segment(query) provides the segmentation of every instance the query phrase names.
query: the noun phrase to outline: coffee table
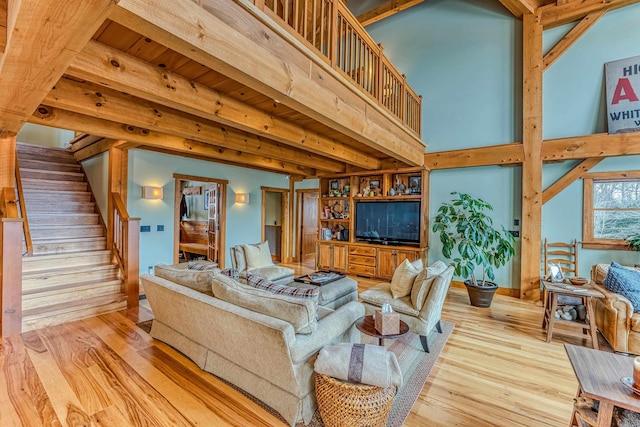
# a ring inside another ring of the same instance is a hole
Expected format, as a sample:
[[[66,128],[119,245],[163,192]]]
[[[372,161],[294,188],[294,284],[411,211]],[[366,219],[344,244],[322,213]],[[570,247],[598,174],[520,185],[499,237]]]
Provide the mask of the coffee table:
[[[633,358],[565,343],[565,349],[579,383],[577,396],[584,396],[600,401],[597,422],[597,427],[610,426],[614,406],[627,409],[636,412],[640,412],[640,397],[625,387],[621,381],[621,377],[633,377]],[[575,408],[570,421],[570,427],[577,421]]]
[[[373,315],[368,315],[359,319],[355,322],[356,328],[365,334],[373,337],[378,338],[378,342],[380,346],[384,346],[384,339],[394,339],[403,336],[409,332],[409,328],[408,324],[401,320],[400,321],[399,333],[390,335],[383,335],[378,332],[375,328],[375,321]]]

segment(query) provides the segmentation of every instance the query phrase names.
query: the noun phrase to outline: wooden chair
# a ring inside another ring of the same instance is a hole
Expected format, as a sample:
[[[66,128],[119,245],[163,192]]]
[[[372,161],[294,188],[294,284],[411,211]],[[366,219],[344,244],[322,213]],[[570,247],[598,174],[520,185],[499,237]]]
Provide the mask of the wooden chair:
[[[544,254],[545,276],[546,278],[549,274],[548,267],[549,263],[559,264],[564,274],[568,275],[578,276],[578,242],[574,239],[573,243],[555,242],[550,244],[545,237],[544,244]]]

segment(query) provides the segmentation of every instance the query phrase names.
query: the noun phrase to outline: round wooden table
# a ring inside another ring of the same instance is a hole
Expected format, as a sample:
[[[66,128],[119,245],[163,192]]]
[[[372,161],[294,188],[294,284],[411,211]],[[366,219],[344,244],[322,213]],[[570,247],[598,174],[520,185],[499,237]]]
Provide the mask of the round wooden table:
[[[380,334],[375,328],[375,323],[373,315],[368,315],[359,319],[355,322],[356,328],[363,333],[370,336],[378,338],[379,345],[384,347],[384,339],[394,339],[403,336],[409,332],[409,325],[400,319],[399,334],[384,335]]]

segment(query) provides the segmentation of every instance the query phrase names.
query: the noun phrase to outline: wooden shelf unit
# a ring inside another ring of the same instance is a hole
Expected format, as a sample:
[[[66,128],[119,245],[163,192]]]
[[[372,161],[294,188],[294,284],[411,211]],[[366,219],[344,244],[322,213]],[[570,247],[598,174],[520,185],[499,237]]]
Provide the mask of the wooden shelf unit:
[[[426,250],[428,246],[428,171],[422,167],[361,172],[320,177],[319,183],[320,193],[318,223],[319,234],[316,246],[316,269],[325,269],[363,276],[390,279],[397,265],[408,259],[412,261],[422,258],[426,263]],[[373,200],[391,202],[395,201],[420,200],[420,247],[374,244],[355,241],[355,215],[357,203]]]

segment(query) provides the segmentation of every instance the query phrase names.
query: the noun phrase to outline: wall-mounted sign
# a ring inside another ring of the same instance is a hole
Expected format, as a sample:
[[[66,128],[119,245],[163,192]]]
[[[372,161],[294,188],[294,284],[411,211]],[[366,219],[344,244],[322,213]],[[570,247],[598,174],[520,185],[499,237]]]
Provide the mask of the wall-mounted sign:
[[[608,126],[609,134],[635,132],[640,131],[640,56],[636,56],[631,58],[605,63],[606,94],[607,102]]]

